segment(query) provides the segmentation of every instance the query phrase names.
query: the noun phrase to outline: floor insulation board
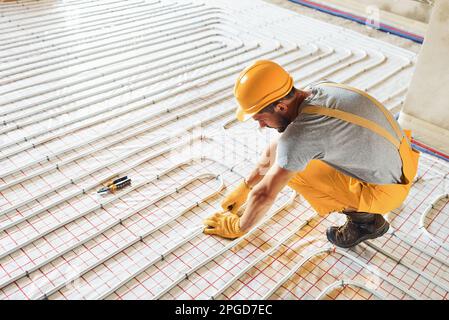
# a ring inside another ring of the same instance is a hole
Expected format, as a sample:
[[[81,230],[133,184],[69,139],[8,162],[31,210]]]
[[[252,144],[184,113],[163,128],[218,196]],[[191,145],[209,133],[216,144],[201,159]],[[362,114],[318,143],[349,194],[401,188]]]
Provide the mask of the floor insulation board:
[[[317,216],[306,201],[289,188],[283,190],[272,209],[261,223],[244,237],[231,241],[202,234],[202,220],[219,209],[222,196],[250,172],[263,148],[277,133],[257,129],[251,121],[240,123],[235,120],[232,88],[238,73],[255,59],[272,59],[284,66],[293,76],[298,89],[323,78],[355,86],[370,93],[394,113],[400,110],[416,61],[414,53],[342,28],[305,17],[258,0],[223,1],[145,0],[24,1],[0,4],[0,299],[447,299],[449,290],[448,162],[425,154],[421,156],[418,175],[408,198],[402,206],[388,215],[392,227],[387,235],[349,250],[336,249],[324,238],[327,226],[343,223],[343,216],[336,214],[323,218]],[[132,185],[113,194],[99,195],[96,191],[112,179],[126,175],[132,179]]]

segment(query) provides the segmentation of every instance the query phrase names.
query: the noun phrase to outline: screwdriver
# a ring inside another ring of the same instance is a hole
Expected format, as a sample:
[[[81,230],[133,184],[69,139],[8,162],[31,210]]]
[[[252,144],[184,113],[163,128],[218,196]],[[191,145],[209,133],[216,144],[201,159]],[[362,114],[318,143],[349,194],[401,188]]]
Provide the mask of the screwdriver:
[[[104,187],[97,191],[97,193],[101,194],[105,194],[110,192],[113,193],[117,190],[125,187],[130,185],[131,183],[131,179],[126,176],[125,176],[115,180],[111,183],[105,187]]]

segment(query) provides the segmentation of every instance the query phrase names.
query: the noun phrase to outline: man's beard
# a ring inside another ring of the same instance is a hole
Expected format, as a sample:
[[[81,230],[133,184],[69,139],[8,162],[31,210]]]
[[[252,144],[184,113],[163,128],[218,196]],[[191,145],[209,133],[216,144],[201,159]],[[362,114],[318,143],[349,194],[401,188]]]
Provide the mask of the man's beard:
[[[275,129],[280,133],[284,132],[288,126],[291,122],[291,121],[284,117],[280,116],[279,117],[278,119],[280,123],[280,126],[276,127],[266,126],[268,128]]]
[[[291,122],[291,121],[286,118],[282,117],[280,117],[281,126],[280,124],[280,126],[276,128],[279,133],[283,133]]]

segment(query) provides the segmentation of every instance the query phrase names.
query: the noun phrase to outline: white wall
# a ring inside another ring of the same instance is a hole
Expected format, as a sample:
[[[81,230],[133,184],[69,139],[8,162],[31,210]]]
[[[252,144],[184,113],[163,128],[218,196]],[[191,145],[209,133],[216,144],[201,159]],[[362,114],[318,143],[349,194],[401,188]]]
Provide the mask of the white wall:
[[[360,0],[358,1],[367,5],[371,5],[378,6],[381,10],[389,12],[400,15],[405,17],[423,22],[428,23],[430,17],[431,11],[431,6],[427,3],[410,0]]]
[[[416,67],[399,120],[403,127],[412,129],[417,137],[426,143],[447,153],[449,152],[449,26],[449,0],[436,0],[434,6],[423,46],[419,55]]]

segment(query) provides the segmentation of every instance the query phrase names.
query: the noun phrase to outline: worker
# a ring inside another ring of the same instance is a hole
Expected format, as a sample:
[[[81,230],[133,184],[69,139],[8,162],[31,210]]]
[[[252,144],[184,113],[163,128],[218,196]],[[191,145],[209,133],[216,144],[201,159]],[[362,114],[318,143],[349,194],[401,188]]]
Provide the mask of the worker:
[[[341,226],[331,226],[326,231],[327,239],[336,246],[346,248],[352,247],[365,240],[380,237],[388,231],[389,225],[383,215],[399,207],[407,196],[417,170],[419,155],[410,145],[410,131],[402,130],[392,115],[380,102],[361,90],[342,84],[324,81],[315,83],[302,90],[293,87],[293,79],[281,66],[271,60],[259,60],[246,67],[237,78],[234,88],[234,95],[238,104],[236,118],[241,121],[251,118],[257,121],[260,127],[274,128],[281,133],[278,138],[270,143],[253,171],[231,192],[227,194],[221,204],[223,209],[204,220],[204,233],[232,239],[242,236],[256,224],[272,206],[279,192],[287,185],[303,196],[318,214],[323,216],[335,212],[346,214],[346,223]],[[246,209],[239,210],[246,201]]]

